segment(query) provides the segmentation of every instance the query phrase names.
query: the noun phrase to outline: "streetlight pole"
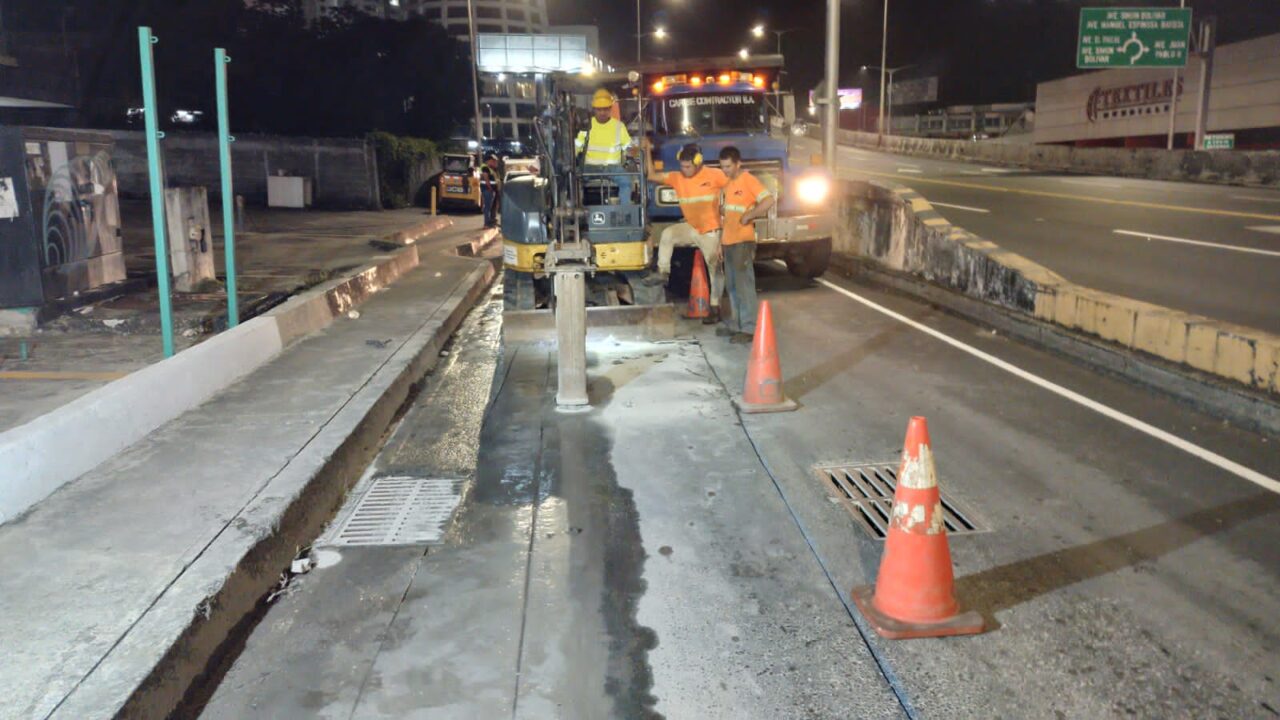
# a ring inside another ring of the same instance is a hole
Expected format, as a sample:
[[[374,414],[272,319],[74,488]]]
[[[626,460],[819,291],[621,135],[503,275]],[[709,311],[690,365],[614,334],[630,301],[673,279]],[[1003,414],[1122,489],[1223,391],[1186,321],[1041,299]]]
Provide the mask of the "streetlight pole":
[[[474,0],[467,0],[468,21],[472,58],[473,104],[475,131],[478,153],[483,157],[483,131],[480,104],[480,92],[478,80],[478,51],[475,19]]]
[[[884,0],[882,39],[882,49],[880,87],[879,116],[878,123],[878,144],[882,139],[884,132],[885,104],[885,84],[886,74],[885,67],[887,64],[887,31],[889,8],[889,0]]]
[[[641,0],[636,0],[636,35],[637,39],[636,58],[637,65],[641,64],[642,56],[642,42],[643,38],[642,25]]]
[[[892,118],[892,112],[891,107],[893,99],[893,77],[896,72],[914,67],[918,64],[911,64],[892,68],[887,68],[883,66],[877,67],[881,72],[882,84],[880,89],[882,101],[880,110],[879,121],[881,127],[879,129],[879,136],[884,136],[885,119],[887,110],[888,121],[891,126]],[[885,94],[886,87],[883,80],[887,76],[887,86],[889,102],[889,107],[886,108],[883,101]],[[890,126],[888,134],[892,135],[892,129]],[[868,69],[867,66],[863,66],[863,70]]]
[[[1175,121],[1179,96],[1178,89],[1180,74],[1180,68],[1173,69],[1173,77],[1171,91],[1167,146],[1167,150],[1173,150],[1175,142]],[[1185,8],[1186,0],[1180,0],[1180,8]]]
[[[839,69],[840,14],[840,0],[827,0],[826,74],[825,85],[825,106],[823,136],[824,163],[829,172],[834,173],[836,168],[837,144],[836,146],[839,111],[837,96]]]

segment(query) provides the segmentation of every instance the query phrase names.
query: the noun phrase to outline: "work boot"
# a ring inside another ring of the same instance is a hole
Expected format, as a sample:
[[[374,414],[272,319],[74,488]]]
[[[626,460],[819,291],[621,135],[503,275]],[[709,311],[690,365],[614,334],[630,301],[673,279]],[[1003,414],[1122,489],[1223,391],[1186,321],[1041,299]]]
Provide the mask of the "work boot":
[[[733,334],[730,338],[729,342],[732,344],[750,344],[753,340],[753,336],[750,334],[738,332]]]
[[[729,327],[723,325],[718,327],[715,332],[716,336],[721,337],[731,337],[736,334],[734,330]]]
[[[669,277],[669,273],[660,272],[655,270],[650,272],[640,280],[645,285],[651,287],[667,285]]]
[[[707,325],[713,325],[719,323],[721,318],[721,315],[719,306],[711,306],[708,316],[702,319],[702,324]]]

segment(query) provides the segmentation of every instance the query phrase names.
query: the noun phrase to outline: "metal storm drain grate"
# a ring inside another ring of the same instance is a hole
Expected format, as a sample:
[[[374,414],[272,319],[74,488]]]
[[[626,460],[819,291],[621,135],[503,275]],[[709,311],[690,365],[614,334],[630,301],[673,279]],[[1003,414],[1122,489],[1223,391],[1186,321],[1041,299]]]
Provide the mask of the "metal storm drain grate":
[[[455,479],[420,478],[401,476],[375,478],[368,489],[327,544],[337,546],[383,546],[432,544],[440,542],[451,518],[460,501],[464,481]]]
[[[887,534],[896,484],[896,463],[876,463],[859,465],[815,467],[814,472],[832,496],[846,508],[857,524],[874,539],[883,540]],[[944,492],[941,497],[945,527],[948,535],[963,535],[988,531],[973,516],[965,511]]]

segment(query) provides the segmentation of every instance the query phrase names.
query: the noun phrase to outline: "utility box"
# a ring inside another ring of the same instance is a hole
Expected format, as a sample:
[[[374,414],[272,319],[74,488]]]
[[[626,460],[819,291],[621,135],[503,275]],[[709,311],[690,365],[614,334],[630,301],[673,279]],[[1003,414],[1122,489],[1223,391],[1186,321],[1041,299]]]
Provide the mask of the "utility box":
[[[313,186],[312,179],[308,177],[276,175],[267,177],[268,207],[301,208],[311,207],[313,201]]]
[[[47,302],[126,279],[116,178],[112,158],[114,140],[108,135],[85,131],[47,128],[1,127],[0,132],[0,308],[38,308]]]
[[[180,292],[198,292],[211,281],[217,281],[207,191],[205,187],[184,187],[165,190],[166,225],[168,233],[174,289]]]

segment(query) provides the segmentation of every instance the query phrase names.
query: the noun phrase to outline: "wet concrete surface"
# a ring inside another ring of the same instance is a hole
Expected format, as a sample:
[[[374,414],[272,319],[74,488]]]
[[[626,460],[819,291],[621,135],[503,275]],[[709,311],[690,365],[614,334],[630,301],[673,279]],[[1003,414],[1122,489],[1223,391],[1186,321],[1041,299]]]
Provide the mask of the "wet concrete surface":
[[[554,408],[554,354],[547,344],[497,345],[490,309],[478,311],[461,330],[449,367],[440,369],[395,432],[369,474],[455,472],[467,452],[475,460],[467,498],[443,544],[426,548],[324,549],[325,565],[304,576],[268,612],[201,717],[658,718],[902,717],[902,711],[754,455],[700,349],[689,343],[604,343],[590,352],[592,411],[566,414]],[[487,411],[477,396],[492,387]]]
[[[593,342],[589,349],[592,410],[570,415],[554,409],[554,348],[535,344],[500,346],[494,326],[464,329],[456,354],[402,423],[374,470],[458,468],[475,457],[469,493],[445,544],[424,550],[375,548],[341,552],[341,564],[315,570],[269,612],[204,717],[643,718],[1104,718],[1268,718],[1280,711],[1280,641],[1274,620],[1280,610],[1280,498],[1197,458],[1006,373],[818,285],[794,280],[766,264],[759,267],[763,297],[774,302],[787,393],[802,405],[796,413],[739,417],[728,401],[741,390],[748,350],[690,323],[684,340],[659,343]],[[862,533],[814,474],[814,465],[897,461],[908,417],[928,417],[943,486],[985,530],[951,540],[959,597],[988,620],[988,632],[977,637],[890,642],[875,636],[849,601],[849,588],[874,581],[883,544]],[[835,282],[988,353],[1266,474],[1280,476],[1276,440],[1233,428],[1159,396],[1014,342],[910,300],[840,281]]]

